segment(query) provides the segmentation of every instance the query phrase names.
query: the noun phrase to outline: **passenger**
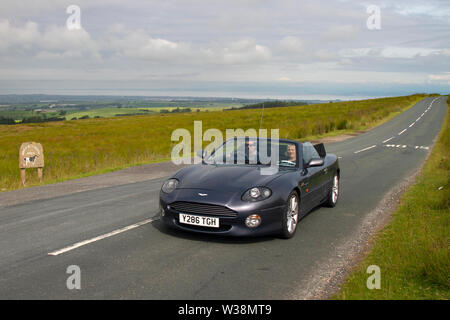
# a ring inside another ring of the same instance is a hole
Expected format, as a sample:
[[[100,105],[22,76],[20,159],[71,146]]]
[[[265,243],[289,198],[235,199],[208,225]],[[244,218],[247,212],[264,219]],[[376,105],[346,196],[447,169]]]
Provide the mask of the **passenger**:
[[[295,145],[291,144],[290,143],[287,147],[287,149],[286,153],[288,157],[287,161],[296,162],[296,149]]]

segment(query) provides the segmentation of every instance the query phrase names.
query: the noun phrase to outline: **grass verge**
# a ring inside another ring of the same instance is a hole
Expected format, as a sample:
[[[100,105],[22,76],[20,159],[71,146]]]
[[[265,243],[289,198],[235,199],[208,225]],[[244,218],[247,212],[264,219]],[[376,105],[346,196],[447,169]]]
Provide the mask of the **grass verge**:
[[[450,299],[450,262],[449,258],[450,236],[450,181],[449,177],[450,167],[450,130],[449,126],[450,118],[448,110],[450,106],[450,98],[447,102],[448,107],[442,130],[429,158],[414,185],[409,188],[403,195],[398,208],[393,214],[391,222],[375,238],[371,251],[349,276],[339,292],[333,298],[335,299]],[[380,266],[381,276],[381,288],[369,290],[366,285],[367,278],[374,273],[366,273],[367,268],[372,265]]]

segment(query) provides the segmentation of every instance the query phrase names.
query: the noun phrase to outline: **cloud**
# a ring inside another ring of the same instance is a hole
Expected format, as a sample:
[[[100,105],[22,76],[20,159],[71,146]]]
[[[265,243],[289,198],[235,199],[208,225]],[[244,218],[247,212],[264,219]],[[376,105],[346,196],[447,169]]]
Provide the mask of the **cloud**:
[[[21,26],[12,26],[8,20],[0,21],[0,37],[2,40],[0,43],[0,53],[14,55],[18,54],[22,55],[33,54],[41,58],[45,57],[66,55],[68,57],[83,56],[87,55],[89,56],[98,57],[98,47],[95,41],[91,37],[88,32],[83,29],[77,30],[69,30],[64,26],[49,26],[46,30],[41,32],[37,23],[30,21]]]
[[[338,59],[338,55],[336,53],[326,49],[319,49],[315,54],[315,56],[318,60],[323,61],[335,61]]]
[[[286,36],[280,40],[278,44],[280,51],[282,51],[288,53],[300,53],[304,51],[305,49],[303,42],[297,37],[291,36]]]
[[[3,51],[4,52],[12,47],[17,46],[26,49],[35,44],[40,35],[37,24],[33,22],[29,22],[25,23],[23,27],[15,27],[10,24],[9,20],[2,20],[0,23],[0,52]]]
[[[221,61],[227,64],[235,64],[254,63],[266,61],[270,59],[271,55],[270,50],[266,47],[262,45],[258,44],[253,40],[242,40],[236,41],[229,43],[222,48],[215,51],[215,56],[217,56],[217,61]]]
[[[104,48],[113,52],[118,55],[133,58],[148,60],[170,60],[176,58],[181,58],[186,55],[189,55],[190,48],[188,44],[175,42],[159,38],[153,38],[144,31],[143,30],[129,31],[120,30],[120,32],[116,32],[116,34],[110,37],[108,41],[104,43]]]
[[[329,27],[323,37],[325,40],[334,41],[346,41],[355,39],[358,33],[358,28],[352,25],[335,25],[337,26],[333,26]]]
[[[152,37],[152,36],[143,30],[128,30],[124,27],[120,25],[114,25],[110,30],[109,40],[104,43],[104,48],[120,56],[145,60],[150,61],[164,61],[172,63],[215,64],[232,64],[257,63],[269,60],[271,57],[271,52],[266,46],[259,44],[253,39],[244,39],[233,41],[229,41],[211,42],[199,45],[188,42],[173,41],[166,39]]]
[[[389,46],[382,48],[362,48],[344,49],[339,52],[340,56],[348,58],[355,57],[377,57],[388,58],[413,59],[419,57],[424,57],[429,56],[435,54],[446,54],[447,50],[427,48],[411,47],[405,47]]]
[[[448,32],[450,1],[430,0],[425,4],[419,0],[384,0],[380,3],[382,19],[382,30],[372,31],[366,29],[366,4],[355,0],[335,1],[298,0],[268,1],[247,0],[239,1],[175,0],[166,2],[130,0],[125,6],[120,0],[79,0],[74,3],[80,6],[82,30],[70,31],[65,28],[67,6],[73,3],[69,0],[0,1],[0,80],[8,81],[12,76],[16,81],[34,79],[38,83],[41,78],[57,80],[77,79],[80,83],[87,79],[95,79],[98,83],[110,81],[160,81],[171,88],[174,81],[232,82],[273,81],[281,87],[304,81],[322,81],[330,79],[337,83],[372,81],[418,82],[423,81],[447,81],[442,70],[450,70],[450,50],[448,44]]]
[[[428,75],[428,79],[434,81],[450,81],[450,72],[444,72],[446,73],[436,74],[432,74]]]

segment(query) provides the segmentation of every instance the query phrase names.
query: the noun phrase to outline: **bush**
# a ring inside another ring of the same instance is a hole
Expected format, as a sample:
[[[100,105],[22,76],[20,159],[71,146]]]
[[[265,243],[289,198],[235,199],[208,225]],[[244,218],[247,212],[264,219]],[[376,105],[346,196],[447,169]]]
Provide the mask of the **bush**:
[[[0,124],[16,124],[15,120],[14,119],[1,116],[0,117]]]

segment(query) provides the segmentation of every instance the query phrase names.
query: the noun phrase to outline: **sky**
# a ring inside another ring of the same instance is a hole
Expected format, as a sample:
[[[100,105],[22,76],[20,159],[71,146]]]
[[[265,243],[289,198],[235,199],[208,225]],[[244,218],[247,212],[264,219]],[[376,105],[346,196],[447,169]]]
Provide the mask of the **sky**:
[[[367,1],[293,0],[169,0],[165,1],[111,0],[39,0],[35,1],[1,0],[0,5],[0,94],[16,93],[138,95],[203,96],[257,98],[329,99],[334,98],[346,99],[401,95],[423,92],[446,94],[450,92],[450,1],[446,0],[371,0]],[[73,8],[73,4],[80,10],[79,20]]]

